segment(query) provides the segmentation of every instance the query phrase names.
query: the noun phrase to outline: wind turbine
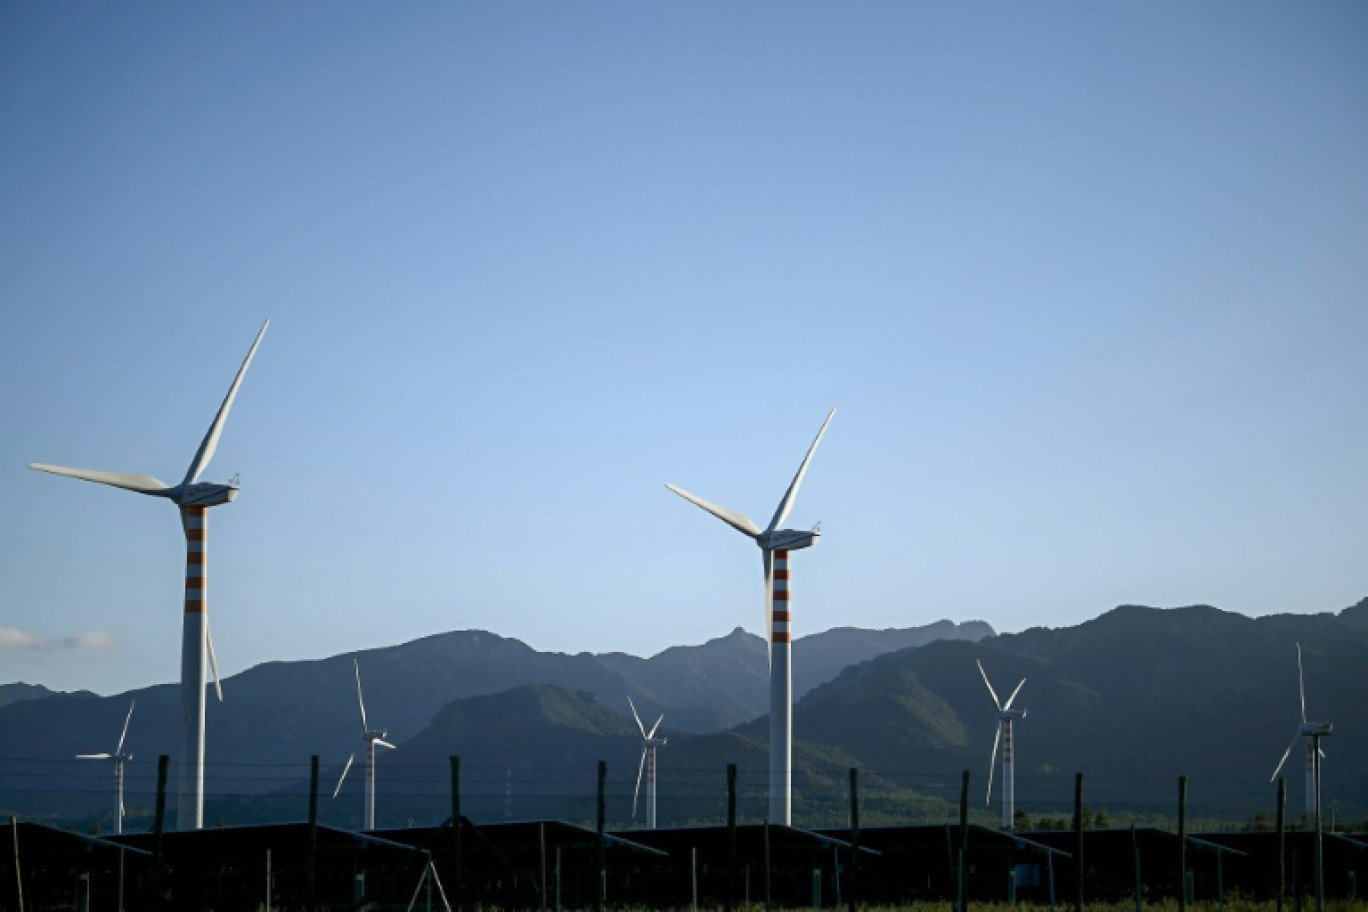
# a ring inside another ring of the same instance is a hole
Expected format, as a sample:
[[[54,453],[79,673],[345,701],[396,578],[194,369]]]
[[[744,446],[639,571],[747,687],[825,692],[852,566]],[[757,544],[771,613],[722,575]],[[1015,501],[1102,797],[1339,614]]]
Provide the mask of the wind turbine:
[[[372,730],[368,728],[359,670],[359,662],[354,658],[355,673],[361,728],[361,739],[365,754],[365,830],[375,829],[375,749],[377,745],[392,749],[396,746],[384,740],[388,732],[382,729]],[[334,799],[338,795],[348,772],[354,761],[356,751],[355,748],[347,760],[334,793]]]
[[[1304,805],[1306,814],[1315,814],[1318,809],[1320,758],[1324,756],[1319,745],[1319,738],[1332,734],[1333,727],[1331,722],[1313,722],[1307,720],[1301,650],[1298,642],[1297,647],[1301,723],[1270,778],[1270,782],[1275,780],[1299,739],[1303,741],[1305,754],[1305,790]]]
[[[1301,650],[1298,642],[1297,647],[1299,682],[1302,721],[1270,778],[1270,782],[1275,779],[1299,738],[1305,742],[1307,773],[1306,811],[1314,816],[1315,835],[1314,850],[1315,909],[1319,912],[1323,909],[1324,891],[1322,840],[1321,761],[1324,755],[1320,747],[1321,738],[1333,734],[1333,725],[1329,722],[1312,722],[1307,720]]]
[[[656,748],[667,743],[666,738],[656,739],[655,734],[663,720],[663,713],[656,721],[648,733],[641,720],[629,695],[627,699],[643,739],[643,747],[633,801],[633,820],[635,818],[643,771],[646,775],[647,787],[647,829],[656,829],[656,799],[657,795],[656,758]]]
[[[835,411],[834,407],[828,414],[767,527],[763,531],[744,515],[710,503],[670,484],[665,487],[751,538],[761,548],[765,583],[765,615],[770,671],[769,764],[770,790],[768,822],[791,826],[792,744],[792,707],[791,623],[788,553],[815,545],[820,535],[820,524],[809,531],[780,528],[790,511],[808,466]]]
[[[206,653],[220,701],[222,693],[209,630],[207,598],[207,509],[234,500],[240,488],[235,479],[225,484],[198,481],[213,456],[238,389],[270,322],[265,320],[181,482],[173,486],[147,475],[68,468],[30,462],[29,468],[108,485],[143,494],[169,499],[179,507],[186,544],[186,563],[181,666],[182,744],[178,786],[178,824],[180,829],[199,829],[203,824],[206,686]]]
[[[975,660],[997,711],[999,721],[997,726],[990,760],[987,792],[985,803],[990,803],[993,776],[999,740],[1002,744],[1003,786],[1003,802],[1002,819],[1004,828],[1012,828],[1014,821],[1014,777],[1013,724],[1017,720],[1026,718],[1026,709],[1012,709],[1012,704],[1025,682],[1023,677],[1004,704],[1000,701],[985,672],[980,661]]]
[[[133,753],[123,753],[123,748],[136,701],[130,701],[130,707],[118,743],[113,753],[105,753],[76,755],[76,759],[113,760],[116,787],[115,834],[121,834],[125,810],[123,798],[124,764],[133,760]]]

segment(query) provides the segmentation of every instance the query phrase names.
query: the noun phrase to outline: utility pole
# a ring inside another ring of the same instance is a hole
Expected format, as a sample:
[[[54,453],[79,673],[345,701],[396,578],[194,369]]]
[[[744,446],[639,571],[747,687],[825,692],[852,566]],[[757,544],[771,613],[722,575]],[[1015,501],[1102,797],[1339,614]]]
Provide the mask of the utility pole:
[[[850,835],[852,848],[850,861],[848,887],[848,912],[856,912],[857,904],[856,890],[857,874],[860,853],[858,769],[853,767],[849,769],[850,791]]]
[[[461,805],[460,758],[457,754],[449,757],[451,781],[452,818],[454,832],[455,878],[454,889],[458,909],[461,905],[463,894],[462,847],[462,836],[463,826]]]
[[[1283,901],[1286,890],[1285,816],[1286,800],[1286,783],[1284,778],[1279,778],[1278,783],[1276,817],[1278,864],[1278,886],[1276,902],[1276,912],[1283,912]]]
[[[1186,912],[1187,908],[1186,830],[1187,776],[1180,774],[1178,785],[1178,831],[1179,889],[1178,912]]]
[[[601,912],[606,899],[605,821],[605,801],[606,761],[599,760],[597,770],[597,812],[596,816],[597,850],[597,884],[595,908],[596,912]]]
[[[962,772],[962,784],[960,800],[960,817],[958,854],[959,858],[957,877],[957,904],[958,912],[966,912],[967,908],[966,885],[966,872],[968,829],[968,794],[970,773],[967,769]]]
[[[730,763],[726,767],[728,804],[727,817],[728,841],[728,871],[726,895],[726,912],[732,912],[734,905],[734,895],[736,887],[736,850],[737,844],[736,821],[736,801],[737,767],[735,763]]]
[[[1083,844],[1083,773],[1076,773],[1075,788],[1074,814],[1076,879],[1075,912],[1083,912],[1084,871]]]
[[[309,841],[306,869],[306,897],[308,909],[312,912],[316,904],[316,872],[318,793],[320,761],[319,754],[311,755],[308,809]]]

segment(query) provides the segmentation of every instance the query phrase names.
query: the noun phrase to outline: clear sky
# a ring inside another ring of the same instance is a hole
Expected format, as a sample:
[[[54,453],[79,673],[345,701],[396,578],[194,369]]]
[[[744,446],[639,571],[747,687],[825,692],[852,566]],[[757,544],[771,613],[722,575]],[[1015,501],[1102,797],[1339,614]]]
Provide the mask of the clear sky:
[[[653,652],[762,624],[759,551],[739,534],[664,489],[667,481],[766,523],[829,407],[839,407],[789,520],[795,528],[823,521],[822,543],[793,557],[795,632],[983,618],[1002,631],[1075,624],[1121,603],[1210,604],[1248,614],[1337,610],[1368,595],[1368,7],[1359,2],[978,3],[633,2],[367,3],[8,3],[0,12],[0,679],[109,693],[179,678],[183,539],[169,502],[26,469],[34,461],[180,479],[263,318],[272,320],[205,479],[242,478],[238,501],[210,512],[210,610],[222,671],[380,646],[453,629],[484,628],[548,650]]]

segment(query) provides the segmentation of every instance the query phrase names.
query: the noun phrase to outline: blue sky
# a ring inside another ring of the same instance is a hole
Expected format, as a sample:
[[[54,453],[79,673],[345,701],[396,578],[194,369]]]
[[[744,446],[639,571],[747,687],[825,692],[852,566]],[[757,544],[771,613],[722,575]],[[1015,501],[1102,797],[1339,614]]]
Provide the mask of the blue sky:
[[[242,496],[210,514],[210,610],[222,670],[391,644],[450,629],[485,628],[544,649],[650,653],[762,622],[759,551],[738,534],[665,490],[666,481],[766,522],[828,408],[839,407],[789,521],[824,524],[820,546],[794,556],[795,632],[983,618],[1001,630],[1076,624],[1120,603],[1211,604],[1249,614],[1337,610],[1368,595],[1365,452],[1368,447],[1368,9],[1357,3],[363,3],[11,4],[0,7],[0,466],[0,678],[108,693],[178,678],[183,547],[176,511],[164,501],[26,470],[33,461],[180,478],[263,318],[272,320],[206,479],[242,478]]]

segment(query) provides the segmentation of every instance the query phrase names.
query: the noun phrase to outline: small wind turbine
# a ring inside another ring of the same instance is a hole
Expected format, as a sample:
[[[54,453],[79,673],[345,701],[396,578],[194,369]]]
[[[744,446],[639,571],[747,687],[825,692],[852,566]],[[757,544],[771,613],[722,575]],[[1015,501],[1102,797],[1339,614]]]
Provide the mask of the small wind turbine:
[[[790,511],[810,461],[834,413],[834,407],[828,414],[767,527],[762,531],[745,515],[710,503],[670,484],[665,487],[751,538],[761,548],[765,581],[765,620],[770,666],[769,759],[770,794],[768,819],[770,823],[791,826],[792,746],[792,708],[791,623],[788,553],[815,545],[820,535],[820,524],[808,532],[780,528]]]
[[[1014,771],[1013,724],[1017,720],[1026,718],[1026,709],[1012,709],[1012,704],[1025,682],[1023,677],[1004,704],[1000,701],[985,672],[980,661],[975,660],[997,711],[999,721],[996,730],[990,761],[987,792],[985,803],[990,803],[993,777],[999,740],[1002,744],[1003,787],[1002,792],[1003,802],[1002,819],[1004,828],[1012,828],[1014,821]]]
[[[388,732],[382,729],[372,730],[368,728],[359,670],[359,661],[354,660],[361,728],[361,739],[365,754],[365,830],[375,829],[375,749],[377,745],[392,749],[396,746],[384,740]],[[355,748],[347,760],[334,793],[334,799],[338,794],[354,760],[356,752]]]
[[[182,481],[174,487],[148,475],[60,467],[30,462],[32,469],[104,484],[148,495],[169,499],[178,506],[187,545],[181,664],[182,738],[178,791],[178,822],[180,829],[197,829],[203,826],[206,686],[206,654],[220,702],[222,694],[209,628],[207,601],[207,509],[233,501],[240,490],[236,480],[223,484],[198,481],[212,458],[238,389],[269,324],[269,319],[261,327]]]
[[[657,795],[656,756],[656,748],[667,743],[665,738],[656,739],[655,734],[663,720],[663,713],[656,721],[648,733],[641,720],[629,695],[627,699],[643,739],[643,747],[633,801],[633,819],[635,819],[643,772],[645,772],[647,784],[647,829],[656,829],[656,799]]]
[[[1302,721],[1270,778],[1270,782],[1276,779],[1279,772],[1299,738],[1305,742],[1307,773],[1307,783],[1306,806],[1307,812],[1314,815],[1315,836],[1314,849],[1314,863],[1315,907],[1318,912],[1323,908],[1323,862],[1322,845],[1321,762],[1324,755],[1320,745],[1321,738],[1333,734],[1333,723],[1308,721],[1306,716],[1304,682],[1300,643],[1297,647],[1299,683]]]
[[[1315,722],[1307,720],[1301,648],[1298,642],[1297,649],[1301,723],[1270,778],[1270,782],[1275,780],[1299,739],[1304,742],[1305,760],[1305,813],[1310,814],[1317,813],[1320,771],[1320,759],[1324,756],[1319,744],[1320,738],[1332,734],[1333,727],[1331,722]]]
[[[125,810],[123,797],[124,789],[124,763],[133,761],[133,754],[122,752],[136,701],[130,701],[130,707],[118,743],[113,753],[105,753],[76,755],[76,759],[112,760],[116,784],[115,833],[121,834]]]

